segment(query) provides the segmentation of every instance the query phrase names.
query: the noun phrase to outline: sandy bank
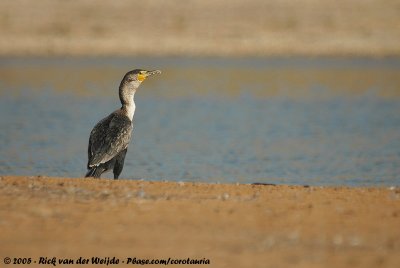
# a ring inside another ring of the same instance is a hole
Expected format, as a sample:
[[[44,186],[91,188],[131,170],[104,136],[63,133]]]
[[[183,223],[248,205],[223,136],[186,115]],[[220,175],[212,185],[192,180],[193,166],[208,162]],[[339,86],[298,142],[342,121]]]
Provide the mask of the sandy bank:
[[[234,185],[114,180],[73,179],[3,176],[0,180],[0,247],[1,257],[31,257],[35,259],[41,256],[71,258],[98,256],[115,256],[122,259],[129,257],[146,258],[208,258],[212,265],[208,267],[395,267],[400,261],[400,188],[367,188]]]
[[[211,1],[169,1],[155,0],[138,2],[125,0],[115,1],[94,1],[90,0],[66,1],[43,0],[37,1],[14,0],[2,0],[0,4],[0,55],[210,55],[227,56],[260,55],[344,55],[377,56],[400,55],[399,0],[379,1],[370,0],[328,1],[305,0],[301,1],[259,0],[242,1],[238,0],[230,1],[223,0]]]

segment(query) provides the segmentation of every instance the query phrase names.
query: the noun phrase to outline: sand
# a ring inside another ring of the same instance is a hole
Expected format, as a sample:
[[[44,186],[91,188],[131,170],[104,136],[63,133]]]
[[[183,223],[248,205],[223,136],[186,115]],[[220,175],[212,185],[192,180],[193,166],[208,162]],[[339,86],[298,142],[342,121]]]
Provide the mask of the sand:
[[[194,265],[198,267],[398,267],[400,260],[400,188],[364,188],[218,184],[119,180],[66,178],[26,177],[2,176],[0,180],[0,267],[5,257],[32,258],[32,263],[42,257],[70,258],[74,261],[80,257],[91,259],[91,257],[116,257],[121,261],[116,267],[124,266],[128,258],[147,259],[193,259],[210,260],[210,265]],[[192,267],[187,265],[172,265],[172,267]],[[88,265],[74,267],[91,267]]]
[[[181,55],[244,56],[250,55],[277,56],[303,55],[320,56],[350,55],[363,56],[385,56],[400,55],[400,21],[399,16],[400,4],[399,0],[330,0],[326,1],[312,0],[293,1],[271,0],[228,0],[203,1],[195,0],[175,1],[151,0],[138,2],[126,0],[112,1],[96,1],[90,0],[68,1],[40,0],[36,1],[22,0],[1,0],[0,5],[0,56],[22,55]]]

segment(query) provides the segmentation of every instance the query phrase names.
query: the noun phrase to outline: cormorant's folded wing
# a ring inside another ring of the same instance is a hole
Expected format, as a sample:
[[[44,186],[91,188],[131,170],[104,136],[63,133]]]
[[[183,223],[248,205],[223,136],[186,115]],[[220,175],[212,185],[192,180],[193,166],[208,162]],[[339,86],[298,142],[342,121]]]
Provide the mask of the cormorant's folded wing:
[[[132,128],[132,123],[129,118],[123,115],[116,113],[114,113],[102,120],[95,126],[91,133],[89,141],[88,156],[89,154],[88,168],[102,164],[107,162],[116,156],[120,152],[124,150],[128,147],[131,138]]]

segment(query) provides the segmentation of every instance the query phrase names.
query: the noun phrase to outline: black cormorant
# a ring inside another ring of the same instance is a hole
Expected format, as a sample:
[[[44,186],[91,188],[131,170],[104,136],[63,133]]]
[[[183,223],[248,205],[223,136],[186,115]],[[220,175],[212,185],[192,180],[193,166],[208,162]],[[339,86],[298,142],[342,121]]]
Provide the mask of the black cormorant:
[[[100,178],[101,174],[112,169],[114,176],[117,180],[122,171],[127,150],[131,137],[133,126],[132,121],[135,110],[134,96],[141,83],[148,77],[152,75],[162,73],[158,70],[150,71],[135,69],[126,73],[119,86],[119,96],[122,106],[121,108],[115,111],[108,116],[97,123],[90,134],[88,149],[88,163],[87,165],[88,171],[85,177],[91,177]]]

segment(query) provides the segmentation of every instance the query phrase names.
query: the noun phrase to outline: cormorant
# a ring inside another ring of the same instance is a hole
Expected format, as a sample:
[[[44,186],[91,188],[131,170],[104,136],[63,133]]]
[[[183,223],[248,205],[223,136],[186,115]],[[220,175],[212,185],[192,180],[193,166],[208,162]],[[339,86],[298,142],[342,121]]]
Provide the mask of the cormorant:
[[[122,171],[125,157],[130,140],[133,127],[132,121],[135,110],[134,96],[141,83],[148,77],[152,75],[162,73],[158,70],[149,71],[138,69],[126,73],[121,82],[119,88],[119,96],[122,106],[121,108],[115,111],[97,123],[90,134],[88,149],[88,163],[87,165],[88,171],[85,177],[91,177],[100,178],[101,174],[112,169],[114,176],[117,180]]]

